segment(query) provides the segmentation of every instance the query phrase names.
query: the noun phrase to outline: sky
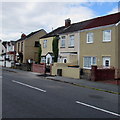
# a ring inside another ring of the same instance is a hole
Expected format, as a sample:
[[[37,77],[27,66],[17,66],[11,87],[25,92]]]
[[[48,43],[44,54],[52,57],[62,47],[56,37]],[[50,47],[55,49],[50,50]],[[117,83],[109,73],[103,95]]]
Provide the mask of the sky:
[[[71,1],[67,2],[57,2],[53,1],[49,2],[44,0],[44,2],[40,1],[39,2],[35,0],[34,1],[36,2],[30,1],[28,2],[27,0],[21,1],[18,0],[18,2],[12,1],[12,2],[8,0],[6,1],[4,1],[0,2],[0,39],[4,41],[8,41],[12,40],[15,41],[19,39],[20,39],[22,33],[24,33],[27,35],[30,33],[38,30],[43,29],[47,32],[49,32],[58,27],[63,26],[64,26],[65,20],[65,19],[70,18],[72,23],[74,23],[90,19],[97,17],[115,13],[118,12],[118,1],[114,1],[110,2],[111,1],[106,2],[106,1],[101,2],[97,1],[99,2],[90,1],[90,0],[85,2],[81,0],[80,2],[75,2]]]

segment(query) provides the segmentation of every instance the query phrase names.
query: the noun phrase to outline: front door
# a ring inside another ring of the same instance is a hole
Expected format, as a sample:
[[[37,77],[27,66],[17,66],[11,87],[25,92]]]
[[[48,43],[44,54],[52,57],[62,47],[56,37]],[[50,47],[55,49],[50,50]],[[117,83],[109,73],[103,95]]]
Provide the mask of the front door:
[[[110,67],[110,57],[103,57],[103,66],[106,67]]]

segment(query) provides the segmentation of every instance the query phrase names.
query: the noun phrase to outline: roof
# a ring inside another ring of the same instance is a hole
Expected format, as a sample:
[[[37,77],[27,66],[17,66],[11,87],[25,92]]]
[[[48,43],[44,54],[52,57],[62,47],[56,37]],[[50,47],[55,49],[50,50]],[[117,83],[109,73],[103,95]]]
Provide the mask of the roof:
[[[117,13],[105,16],[99,17],[92,19],[76,23],[71,24],[68,28],[63,28],[65,29],[61,32],[59,33],[61,34],[65,33],[78,31],[81,30],[93,28],[103,26],[115,24],[119,22],[120,20],[120,12]]]
[[[25,40],[25,39],[30,37],[39,32],[43,30],[44,29],[39,30],[34,32],[32,32],[29,34],[25,36],[27,37],[21,38],[18,40],[17,41]]]
[[[55,55],[51,52],[49,52],[46,54],[46,57],[49,53],[52,57],[53,56]]]
[[[57,36],[58,34],[64,30],[65,26],[61,26],[63,27],[59,27],[51,32],[41,37],[40,38],[40,39],[45,38]]]

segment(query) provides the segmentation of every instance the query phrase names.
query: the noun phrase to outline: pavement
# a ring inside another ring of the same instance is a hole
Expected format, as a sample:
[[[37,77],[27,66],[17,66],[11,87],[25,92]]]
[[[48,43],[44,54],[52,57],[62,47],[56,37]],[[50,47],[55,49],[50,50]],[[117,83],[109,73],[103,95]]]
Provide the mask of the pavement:
[[[62,82],[77,86],[86,88],[91,89],[92,89],[96,90],[110,93],[115,94],[116,94],[120,95],[120,85],[115,84],[111,84],[106,82],[96,81],[98,82],[94,81],[90,81],[85,79],[79,79],[69,78],[61,76],[52,76],[48,74],[45,75],[43,74],[32,72],[30,73],[36,74],[36,76],[44,77],[45,78],[49,80],[53,80],[55,81]],[[7,68],[3,68],[3,70],[6,70],[10,72],[16,72],[16,69]],[[22,70],[17,70],[20,71]]]
[[[120,96],[120,86],[119,85],[111,84],[100,82],[91,81],[83,79],[76,79],[63,77],[59,76],[53,76],[55,77],[48,76],[50,77],[45,77],[48,79],[57,81],[71,84],[81,87],[83,87],[96,90],[100,91],[107,92],[115,94],[119,94]]]

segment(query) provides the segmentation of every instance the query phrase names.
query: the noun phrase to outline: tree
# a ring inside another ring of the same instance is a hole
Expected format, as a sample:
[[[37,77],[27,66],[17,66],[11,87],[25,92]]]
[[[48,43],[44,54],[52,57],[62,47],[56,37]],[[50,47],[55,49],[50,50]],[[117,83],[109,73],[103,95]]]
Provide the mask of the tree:
[[[54,58],[54,62],[57,62],[58,56],[58,50],[59,52],[58,45],[59,37],[57,36],[53,38],[52,47]]]
[[[41,53],[42,55],[41,43],[38,50],[38,63],[42,62],[41,61]]]

